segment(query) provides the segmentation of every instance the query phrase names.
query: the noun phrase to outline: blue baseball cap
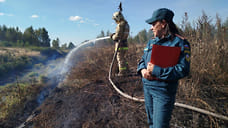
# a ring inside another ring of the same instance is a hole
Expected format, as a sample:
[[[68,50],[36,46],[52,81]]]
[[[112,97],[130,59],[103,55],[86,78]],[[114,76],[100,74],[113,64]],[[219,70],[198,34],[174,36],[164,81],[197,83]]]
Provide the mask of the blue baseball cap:
[[[166,8],[161,8],[159,9],[154,11],[151,18],[145,21],[149,24],[153,24],[155,21],[162,20],[166,20],[167,22],[171,22],[173,18],[174,14],[173,11],[170,10]]]

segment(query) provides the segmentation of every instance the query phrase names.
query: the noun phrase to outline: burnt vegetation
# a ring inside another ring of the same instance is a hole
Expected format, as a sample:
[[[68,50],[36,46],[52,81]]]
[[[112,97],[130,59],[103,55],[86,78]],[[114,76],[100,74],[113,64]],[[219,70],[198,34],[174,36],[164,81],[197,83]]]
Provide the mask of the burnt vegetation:
[[[40,107],[35,110],[36,116],[29,122],[29,126],[36,128],[87,128],[148,128],[147,119],[144,107],[144,103],[131,101],[120,96],[112,87],[108,80],[108,74],[109,68],[114,52],[114,45],[107,41],[105,46],[101,45],[97,45],[79,50],[75,58],[79,60],[66,78],[53,92],[43,103]],[[189,76],[180,80],[177,94],[176,101],[204,109],[227,116],[228,116],[228,70],[228,19],[223,23],[218,15],[214,20],[203,12],[201,17],[194,23],[189,23],[187,13],[183,16],[183,21],[179,27],[182,34],[191,43],[191,72]],[[175,107],[173,113],[171,121],[171,128],[190,127],[196,128],[200,127],[211,128],[227,128],[228,122],[211,116],[206,115],[182,108]],[[152,33],[144,30],[134,37],[128,37],[129,49],[127,58],[132,74],[136,71],[138,61],[141,57],[147,40],[151,37]],[[114,76],[118,68],[114,66],[112,77],[114,81],[122,91],[134,96],[143,97],[142,84],[139,76],[120,78]],[[103,44],[101,42],[97,44]]]
[[[113,45],[108,46],[95,46],[79,52],[78,55],[81,61],[75,65],[70,74],[60,87],[55,89],[56,93],[53,93],[40,108],[41,112],[33,121],[33,126],[38,127],[67,127],[98,128],[102,127],[111,128],[138,128],[147,127],[146,115],[144,107],[144,103],[135,102],[121,97],[111,86],[108,80],[108,75],[109,67],[114,51]],[[228,110],[228,70],[227,66],[228,60],[228,18],[223,24],[218,14],[216,17],[216,23],[212,24],[212,19],[203,12],[202,16],[195,23],[189,23],[187,12],[183,18],[183,21],[179,27],[182,34],[187,38],[191,45],[191,71],[190,76],[180,80],[177,96],[177,101],[183,103],[201,108],[227,116]],[[217,118],[181,108],[175,107],[172,117],[171,124],[171,128],[188,127],[224,128],[228,125],[226,121]],[[146,40],[151,37],[151,32],[143,30],[137,36],[129,38],[129,51],[127,56],[131,71],[135,72],[137,66],[137,62],[141,57]],[[131,95],[143,97],[142,88],[142,84],[139,77],[130,77],[120,78],[114,77],[116,69],[118,68],[114,67],[112,77],[121,90]]]

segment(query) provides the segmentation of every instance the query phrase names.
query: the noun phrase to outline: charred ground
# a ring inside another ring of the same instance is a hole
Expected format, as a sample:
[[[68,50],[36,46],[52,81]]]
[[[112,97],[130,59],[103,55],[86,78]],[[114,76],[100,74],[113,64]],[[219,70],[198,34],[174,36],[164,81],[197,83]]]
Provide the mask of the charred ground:
[[[32,121],[31,126],[37,128],[41,127],[46,128],[50,127],[63,128],[92,128],[90,127],[97,128],[103,127],[110,128],[138,128],[147,127],[147,121],[144,107],[144,103],[135,102],[121,97],[111,86],[108,80],[108,76],[109,66],[111,62],[114,47],[96,47],[96,46],[80,52],[77,54],[81,61],[71,70],[71,72],[65,81],[58,86],[53,92],[37,110],[39,113]],[[203,108],[207,110],[225,115],[227,115],[227,86],[220,83],[222,85],[216,85],[216,80],[211,84],[206,74],[203,75],[199,72],[193,69],[190,76],[180,81],[179,89],[177,95],[177,101],[198,107]],[[175,107],[172,117],[171,124],[171,128],[186,127],[209,127],[224,128],[227,126],[227,122],[205,115],[181,108]],[[112,74],[114,80],[123,91],[131,95],[135,95],[143,97],[142,88],[142,84],[140,81],[140,77],[136,77],[120,78],[114,77],[115,73]],[[135,72],[138,60],[141,56],[143,51],[143,45],[138,45],[130,44],[128,59],[132,72]],[[117,69],[115,66],[113,70]]]

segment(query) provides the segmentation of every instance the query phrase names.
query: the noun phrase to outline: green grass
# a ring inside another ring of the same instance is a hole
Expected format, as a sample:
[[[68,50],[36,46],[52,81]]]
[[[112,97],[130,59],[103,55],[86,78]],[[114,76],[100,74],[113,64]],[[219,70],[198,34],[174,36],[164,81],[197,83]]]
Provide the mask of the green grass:
[[[30,57],[26,56],[14,56],[13,54],[9,54],[7,55],[0,55],[0,76],[3,76],[14,70],[19,70],[23,69],[32,65],[32,59]]]
[[[34,100],[35,100],[37,95],[40,91],[41,85],[39,85],[37,84],[32,86],[28,83],[18,83],[20,84],[13,83],[15,84],[10,84],[3,86],[0,87],[0,122],[6,120],[12,120],[17,119],[17,116],[22,114],[27,102]]]

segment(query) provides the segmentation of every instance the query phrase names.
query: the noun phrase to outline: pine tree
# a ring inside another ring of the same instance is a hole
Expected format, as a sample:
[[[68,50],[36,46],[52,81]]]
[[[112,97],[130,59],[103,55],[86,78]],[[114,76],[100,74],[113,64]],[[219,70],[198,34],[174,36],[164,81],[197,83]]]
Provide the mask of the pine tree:
[[[72,49],[76,47],[75,46],[71,41],[68,46],[68,49]]]
[[[56,49],[59,49],[59,46],[60,42],[58,37],[56,40],[55,38],[52,42],[52,47]]]

